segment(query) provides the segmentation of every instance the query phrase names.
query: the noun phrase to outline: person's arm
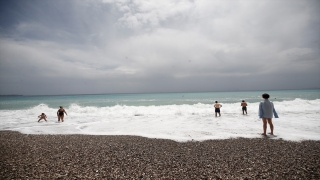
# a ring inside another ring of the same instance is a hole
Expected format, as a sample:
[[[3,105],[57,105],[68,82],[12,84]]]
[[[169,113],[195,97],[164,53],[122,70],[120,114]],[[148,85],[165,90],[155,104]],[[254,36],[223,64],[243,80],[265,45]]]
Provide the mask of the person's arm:
[[[262,118],[263,114],[262,103],[260,101],[259,110],[259,118]]]
[[[64,109],[64,112],[67,116],[67,113]]]

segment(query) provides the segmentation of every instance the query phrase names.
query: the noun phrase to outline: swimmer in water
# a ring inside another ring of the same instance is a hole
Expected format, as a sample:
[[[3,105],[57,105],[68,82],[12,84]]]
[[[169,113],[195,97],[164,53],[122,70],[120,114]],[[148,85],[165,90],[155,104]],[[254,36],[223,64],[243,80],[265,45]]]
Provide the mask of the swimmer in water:
[[[39,118],[38,122],[40,122],[41,119],[42,121],[42,119],[46,121],[47,122],[46,118],[47,118],[46,114],[44,113],[43,113],[37,117]]]
[[[67,113],[61,105],[59,110],[58,108],[57,114],[58,118],[58,122],[60,122],[60,119],[63,123],[64,121],[64,114],[68,115],[67,114]]]

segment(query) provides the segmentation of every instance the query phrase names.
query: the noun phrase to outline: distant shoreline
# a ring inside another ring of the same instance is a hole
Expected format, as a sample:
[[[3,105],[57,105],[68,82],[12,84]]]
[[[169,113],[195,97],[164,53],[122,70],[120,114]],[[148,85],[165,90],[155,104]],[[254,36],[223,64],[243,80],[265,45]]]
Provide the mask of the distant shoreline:
[[[259,92],[259,91],[263,92],[282,91],[290,91],[309,90],[320,90],[320,88],[307,88],[305,89],[283,89],[265,90],[234,90],[216,91],[199,91],[181,92],[133,92],[129,93],[131,92],[109,93],[99,93],[89,94],[91,93],[85,94],[54,94],[48,95],[50,94],[40,95],[14,95],[16,94],[10,95],[0,95],[0,97],[3,96],[69,96],[88,95],[118,95],[141,94],[168,94],[173,93],[171,94],[180,93],[211,93],[230,92]]]
[[[12,94],[14,95],[0,95],[0,97],[3,96],[25,96],[23,95],[18,95]]]

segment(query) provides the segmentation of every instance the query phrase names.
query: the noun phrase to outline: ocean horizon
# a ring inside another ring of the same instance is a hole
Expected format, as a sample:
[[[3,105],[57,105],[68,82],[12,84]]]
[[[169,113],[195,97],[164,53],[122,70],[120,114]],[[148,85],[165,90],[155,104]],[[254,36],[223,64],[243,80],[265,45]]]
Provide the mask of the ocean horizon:
[[[57,94],[0,94],[0,96],[63,96],[82,95],[100,95],[119,94],[158,94],[177,93],[208,93],[227,92],[253,92],[257,91],[262,92],[283,91],[292,91],[311,90],[320,90],[320,88],[306,88],[304,89],[278,89],[260,90],[227,90],[209,91],[187,91],[183,92],[177,91],[156,92],[118,92],[100,93],[75,93]]]

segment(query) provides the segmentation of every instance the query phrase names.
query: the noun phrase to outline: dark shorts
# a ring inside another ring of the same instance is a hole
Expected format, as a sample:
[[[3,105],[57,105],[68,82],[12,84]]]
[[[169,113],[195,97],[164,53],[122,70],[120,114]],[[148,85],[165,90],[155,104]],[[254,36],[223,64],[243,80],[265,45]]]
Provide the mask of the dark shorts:
[[[243,108],[242,106],[242,110],[246,110],[248,109],[244,106]]]
[[[63,116],[64,114],[64,112],[59,112],[59,116]]]
[[[220,112],[220,108],[215,108],[215,112]]]

